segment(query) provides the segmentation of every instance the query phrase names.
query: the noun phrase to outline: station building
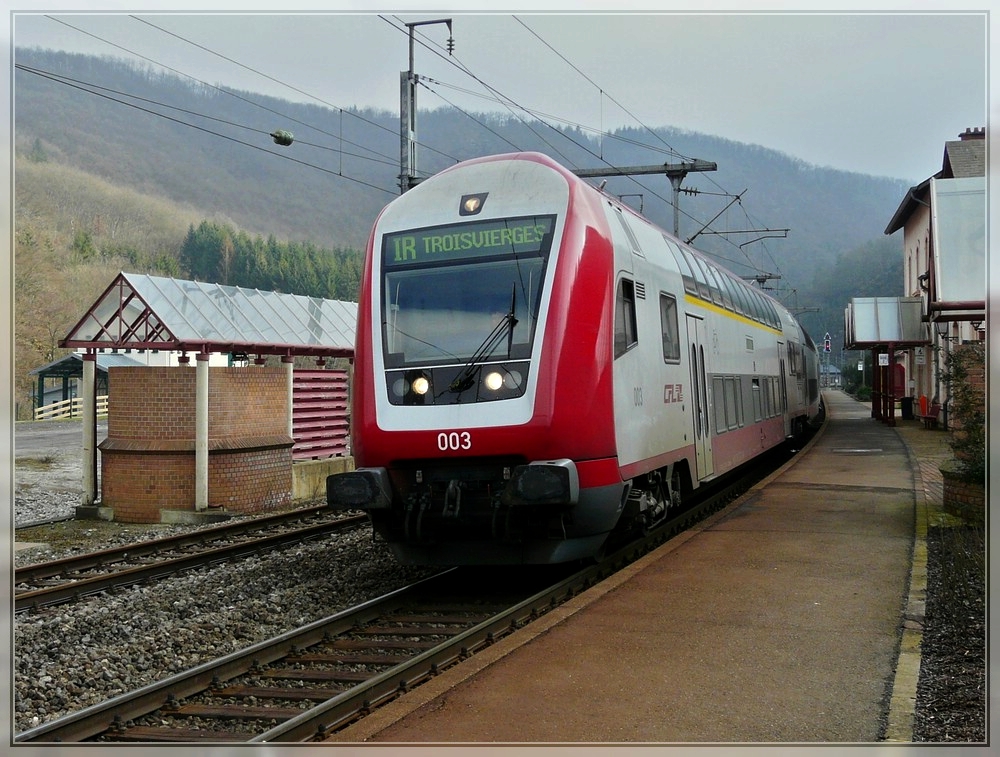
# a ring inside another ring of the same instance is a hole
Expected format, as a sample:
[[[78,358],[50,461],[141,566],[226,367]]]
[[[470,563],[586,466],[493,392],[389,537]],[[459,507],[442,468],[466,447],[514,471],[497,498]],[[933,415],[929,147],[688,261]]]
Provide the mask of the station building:
[[[941,170],[906,192],[884,232],[887,236],[903,230],[904,298],[856,298],[845,309],[846,348],[873,350],[877,385],[873,387],[873,415],[892,421],[896,400],[909,400],[918,416],[938,407],[945,428],[948,424],[949,387],[945,378],[949,354],[960,345],[985,339],[986,261],[986,128],[970,128],[945,145]]]

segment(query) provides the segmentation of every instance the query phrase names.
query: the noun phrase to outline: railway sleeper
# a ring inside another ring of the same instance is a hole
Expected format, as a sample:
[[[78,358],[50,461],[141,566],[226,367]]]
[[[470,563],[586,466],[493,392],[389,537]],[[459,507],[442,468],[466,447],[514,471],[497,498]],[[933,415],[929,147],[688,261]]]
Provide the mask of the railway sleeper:
[[[287,707],[275,707],[240,705],[209,705],[192,703],[180,706],[177,710],[172,712],[171,716],[192,717],[228,720],[287,720],[302,714],[303,708]],[[245,736],[240,740],[246,741]]]
[[[251,686],[229,686],[212,692],[212,696],[245,699],[281,699],[291,701],[312,701],[321,702],[326,701],[339,693],[339,690],[331,688],[283,687]]]
[[[194,742],[210,743],[233,742],[246,742],[246,734],[236,731],[190,728],[182,729],[167,727],[145,726],[129,726],[120,731],[113,734],[113,742],[136,742],[165,743]]]

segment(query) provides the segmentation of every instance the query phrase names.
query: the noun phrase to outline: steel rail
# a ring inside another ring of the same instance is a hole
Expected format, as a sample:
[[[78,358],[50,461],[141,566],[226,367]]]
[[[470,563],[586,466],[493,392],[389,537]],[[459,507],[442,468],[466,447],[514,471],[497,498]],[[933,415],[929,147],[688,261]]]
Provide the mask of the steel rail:
[[[341,531],[357,528],[368,522],[367,515],[357,515],[293,529],[270,535],[174,557],[167,557],[153,563],[124,568],[96,575],[68,581],[56,585],[15,593],[14,603],[16,613],[81,599],[86,596],[154,580],[203,566],[215,564]]]
[[[756,466],[748,472],[709,494],[692,507],[665,520],[642,537],[615,550],[595,565],[588,566],[435,646],[406,660],[299,714],[290,717],[266,731],[246,739],[246,743],[296,743],[320,741],[379,706],[403,694],[444,670],[570,599],[740,497],[752,484],[769,474],[772,466]],[[190,696],[209,690],[214,682],[229,680],[328,640],[331,636],[347,633],[384,615],[391,603],[449,588],[446,582],[460,569],[452,568],[404,588],[171,677],[18,734],[14,742],[84,741]]]
[[[166,537],[158,538],[84,554],[17,567],[15,571],[15,583],[27,583],[67,573],[105,567],[113,563],[201,544],[216,538],[224,538],[316,516],[328,510],[325,504],[306,507],[269,515],[258,516],[244,520]]]
[[[264,665],[283,658],[295,650],[315,645],[328,636],[347,632],[357,625],[373,620],[384,612],[386,604],[427,588],[455,570],[450,569],[377,598],[196,667],[30,729],[15,736],[14,742],[81,742],[107,731],[116,725],[155,711],[168,703],[206,690],[214,679],[225,680],[248,672],[256,665]]]

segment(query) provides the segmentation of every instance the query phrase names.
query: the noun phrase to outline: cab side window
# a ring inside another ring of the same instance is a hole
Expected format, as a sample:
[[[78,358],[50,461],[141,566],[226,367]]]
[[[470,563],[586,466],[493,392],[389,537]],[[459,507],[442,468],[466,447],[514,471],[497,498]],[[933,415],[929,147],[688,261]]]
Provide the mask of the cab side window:
[[[616,296],[615,317],[614,354],[617,359],[637,344],[636,313],[634,283],[627,279],[622,279],[619,284]]]
[[[673,296],[663,293],[659,293],[663,356],[665,362],[680,362],[680,347],[676,300]]]

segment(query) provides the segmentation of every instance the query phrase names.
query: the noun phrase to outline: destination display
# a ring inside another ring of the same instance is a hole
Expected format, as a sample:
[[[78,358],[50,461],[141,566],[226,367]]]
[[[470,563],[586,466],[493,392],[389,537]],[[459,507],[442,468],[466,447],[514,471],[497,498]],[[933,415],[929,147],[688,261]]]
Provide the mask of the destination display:
[[[386,267],[454,261],[509,254],[537,254],[547,251],[554,223],[554,216],[533,216],[513,219],[500,219],[426,228],[385,235],[383,239],[383,262]]]

